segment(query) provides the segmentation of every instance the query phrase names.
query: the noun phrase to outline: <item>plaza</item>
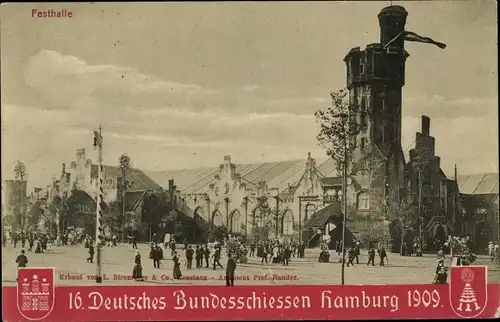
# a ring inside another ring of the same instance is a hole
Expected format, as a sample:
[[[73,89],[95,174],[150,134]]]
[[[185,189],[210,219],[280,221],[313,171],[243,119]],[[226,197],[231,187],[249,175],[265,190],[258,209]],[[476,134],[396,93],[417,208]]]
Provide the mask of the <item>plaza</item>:
[[[149,244],[138,244],[142,261],[144,282],[137,282],[131,279],[135,251],[129,244],[123,244],[116,247],[103,247],[103,272],[105,278],[102,284],[97,284],[94,279],[97,264],[85,262],[89,251],[82,246],[74,246],[54,247],[44,254],[27,253],[28,259],[28,267],[56,267],[56,285],[72,285],[76,286],[93,285],[99,286],[114,285],[205,285],[210,286],[225,285],[225,269],[217,269],[207,268],[187,270],[185,266],[185,259],[181,244],[177,248],[181,258],[181,270],[184,278],[180,280],[172,280],[173,264],[169,250],[164,250],[164,259],[159,270],[154,268],[149,257]],[[306,249],[305,259],[292,258],[289,267],[278,264],[261,264],[261,259],[256,257],[250,258],[247,264],[238,264],[236,271],[235,285],[340,285],[341,264],[337,262],[338,258],[332,250],[332,263],[318,263],[319,249]],[[403,257],[398,254],[389,254],[388,263],[382,267],[378,266],[378,256],[375,261],[377,266],[366,266],[367,258],[366,251],[362,251],[359,265],[345,268],[345,285],[415,284],[429,284],[433,280],[436,264],[436,255],[425,255],[421,257]],[[2,286],[15,286],[17,271],[15,260],[21,249],[8,245],[3,249],[2,260]],[[499,263],[491,263],[486,256],[480,256],[474,265],[488,265],[488,283],[500,283]],[[226,263],[225,250],[220,262],[224,267]],[[448,256],[446,264],[451,265],[451,260]]]

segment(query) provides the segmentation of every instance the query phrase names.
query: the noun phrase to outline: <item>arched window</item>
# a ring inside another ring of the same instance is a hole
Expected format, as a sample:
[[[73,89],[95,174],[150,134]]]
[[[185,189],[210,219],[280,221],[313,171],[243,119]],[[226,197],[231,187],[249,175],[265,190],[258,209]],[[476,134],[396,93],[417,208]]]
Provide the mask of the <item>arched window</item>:
[[[370,200],[369,193],[367,192],[360,192],[357,197],[357,209],[365,210],[370,208]]]
[[[361,101],[360,110],[360,125],[361,129],[364,129],[367,125],[367,112],[366,105],[364,97]]]
[[[284,214],[283,213],[282,222],[281,233],[284,235],[292,235],[293,233],[293,214],[291,210],[286,210]]]

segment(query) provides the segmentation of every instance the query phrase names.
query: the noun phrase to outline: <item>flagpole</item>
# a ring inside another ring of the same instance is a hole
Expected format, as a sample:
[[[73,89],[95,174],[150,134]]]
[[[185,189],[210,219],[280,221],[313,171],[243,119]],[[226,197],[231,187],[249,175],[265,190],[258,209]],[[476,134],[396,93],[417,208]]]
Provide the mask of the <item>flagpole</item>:
[[[101,206],[103,202],[103,192],[102,188],[103,174],[103,168],[102,164],[103,160],[102,153],[103,155],[103,143],[102,128],[103,127],[99,126],[99,132],[94,131],[94,147],[98,149],[98,175],[97,186],[96,209],[96,246],[97,250],[96,263],[96,275],[95,277],[96,283],[102,283],[102,247],[104,239],[103,233],[102,216],[102,211]]]

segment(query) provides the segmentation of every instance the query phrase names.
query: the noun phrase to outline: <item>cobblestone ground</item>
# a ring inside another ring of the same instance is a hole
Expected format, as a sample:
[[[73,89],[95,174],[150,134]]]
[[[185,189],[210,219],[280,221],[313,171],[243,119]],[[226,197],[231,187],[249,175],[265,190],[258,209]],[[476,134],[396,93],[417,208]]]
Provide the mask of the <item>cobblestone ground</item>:
[[[251,258],[247,264],[239,264],[236,273],[238,277],[234,284],[243,285],[309,285],[340,284],[341,265],[338,261],[338,257],[332,252],[332,263],[317,263],[318,250],[306,250],[306,259],[292,259],[288,267],[280,264],[261,264],[260,259]],[[362,253],[359,265],[345,268],[345,284],[352,285],[401,284],[424,284],[432,282],[437,257],[429,255],[422,257],[402,257],[397,254],[389,254],[389,263],[383,267],[377,266],[366,266],[367,256]],[[30,267],[56,267],[56,285],[97,285],[93,279],[97,265],[86,262],[87,250],[82,246],[54,247],[45,254],[27,253]],[[171,280],[173,263],[168,249],[164,253],[166,259],[162,261],[162,267],[158,269],[153,268],[152,261],[148,259],[149,250],[147,245],[138,245],[143,261],[143,275],[147,277],[145,284],[154,285],[223,285],[225,270],[208,268],[187,270],[184,266],[184,253],[180,252],[183,259],[181,269],[185,279],[181,280]],[[128,244],[113,248],[104,247],[102,272],[107,276],[102,285],[138,285],[130,279],[134,263],[134,251]],[[17,271],[15,260],[20,248],[15,249],[9,244],[2,252],[2,286],[15,285]],[[492,263],[484,256],[480,256],[476,264],[489,266],[488,283],[500,283],[500,271],[498,263]],[[227,259],[223,258],[220,263],[225,266]],[[82,278],[80,279],[67,279],[68,276]]]

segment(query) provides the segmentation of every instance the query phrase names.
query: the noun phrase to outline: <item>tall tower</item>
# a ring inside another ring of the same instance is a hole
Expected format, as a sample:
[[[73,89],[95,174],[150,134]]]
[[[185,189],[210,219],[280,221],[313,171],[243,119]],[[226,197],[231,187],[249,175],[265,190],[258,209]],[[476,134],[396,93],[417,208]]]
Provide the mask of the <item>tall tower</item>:
[[[402,88],[405,82],[405,62],[409,54],[405,51],[403,37],[400,37],[385,48],[387,44],[404,30],[408,13],[402,6],[390,6],[383,9],[378,16],[380,31],[380,43],[369,44],[363,51],[358,47],[351,49],[344,59],[347,66],[347,87],[350,93],[350,105],[353,112],[357,117],[361,132],[352,140],[356,147],[355,155],[359,157],[368,152],[375,146],[386,156],[396,149],[400,149],[401,143],[401,124]]]

